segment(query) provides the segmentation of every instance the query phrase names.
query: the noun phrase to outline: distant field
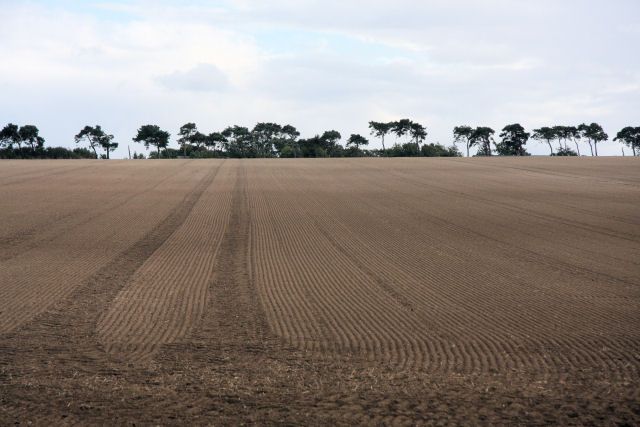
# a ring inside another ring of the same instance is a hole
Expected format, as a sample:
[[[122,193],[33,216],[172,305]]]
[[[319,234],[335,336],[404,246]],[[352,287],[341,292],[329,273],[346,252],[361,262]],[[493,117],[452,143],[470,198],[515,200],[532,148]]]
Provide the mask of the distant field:
[[[105,423],[133,421],[145,423],[363,423],[410,424],[440,419],[461,423],[639,423],[640,411],[640,163],[637,158],[495,158],[411,159],[92,161],[0,161],[0,426],[16,421]]]

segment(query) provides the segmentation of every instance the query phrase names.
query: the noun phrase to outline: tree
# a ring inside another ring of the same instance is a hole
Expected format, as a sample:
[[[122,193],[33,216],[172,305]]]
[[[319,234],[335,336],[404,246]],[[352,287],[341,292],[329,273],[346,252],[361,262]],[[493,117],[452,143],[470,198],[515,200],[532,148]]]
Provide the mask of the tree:
[[[418,156],[422,153],[417,149],[417,145],[412,142],[410,143],[398,144],[394,144],[388,151],[388,155],[392,157],[413,157]],[[424,153],[425,144],[423,145],[422,155]]]
[[[119,144],[117,142],[113,142],[114,136],[109,134],[105,134],[100,137],[99,136],[98,142],[101,147],[106,151],[106,158],[110,160],[110,152],[118,147]]]
[[[412,139],[416,144],[419,151],[420,149],[420,143],[424,142],[428,134],[426,128],[420,124],[415,122],[412,122],[409,127],[409,131]]]
[[[251,133],[259,157],[269,157],[273,156],[273,151],[274,141],[279,138],[282,131],[282,128],[278,123],[257,123]]]
[[[496,145],[496,150],[499,155],[519,156],[528,155],[524,146],[528,140],[530,135],[520,124],[512,124],[504,127],[500,134],[501,142]]]
[[[223,146],[223,144],[227,142],[227,140],[223,134],[218,132],[214,132],[209,134],[206,138],[204,143],[206,147],[210,149],[215,151],[216,146],[218,145]]]
[[[110,159],[110,153],[113,149],[117,148],[119,144],[115,142],[113,142],[114,136],[106,133],[102,130],[101,125],[96,125],[95,127],[85,126],[75,137],[76,144],[84,140],[88,142],[90,147],[94,152],[95,157],[98,158],[96,147],[100,147],[105,150],[107,159]]]
[[[461,157],[461,153],[455,145],[449,146],[451,147],[446,147],[438,143],[433,143],[429,144],[426,144],[421,147],[421,155],[425,157]]]
[[[547,127],[541,127],[533,130],[533,134],[532,138],[539,141],[546,141],[549,146],[552,156],[554,155],[553,146],[552,148],[551,140],[555,139],[556,133],[553,128]]]
[[[183,155],[185,156],[187,155],[186,148],[187,144],[191,144],[193,136],[197,133],[197,127],[195,123],[187,123],[180,127],[178,134],[181,137],[177,141],[181,146],[183,150]]]
[[[18,146],[21,151],[21,145],[22,141],[20,137],[18,125],[12,123],[8,123],[0,132],[0,146],[3,145],[7,146],[10,149],[12,149],[14,144],[18,145]]]
[[[169,143],[170,134],[156,125],[143,125],[138,129],[136,137],[131,139],[135,142],[140,142],[144,144],[145,148],[149,148],[150,145],[157,147],[158,158],[160,158],[160,149],[162,148],[166,149]]]
[[[347,146],[351,145],[356,147],[356,151],[360,152],[360,146],[363,145],[368,145],[369,141],[364,137],[358,134],[351,134],[351,135],[347,141]]]
[[[237,126],[227,127],[222,133],[226,140],[225,145],[226,150],[231,157],[255,157],[255,152],[251,144],[251,133],[248,128],[235,125]]]
[[[563,146],[566,151],[568,148],[566,142],[569,137],[569,127],[560,125],[557,125],[552,127],[553,132],[555,137],[558,141],[558,146],[562,148]]]
[[[595,156],[598,156],[597,147],[598,142],[600,142],[608,140],[608,136],[600,125],[596,123],[592,123],[590,125],[582,124],[578,127],[581,137],[585,138],[589,144],[591,151],[593,157],[595,151]]]
[[[89,146],[93,151],[96,158],[98,158],[97,149],[100,145],[100,138],[106,135],[99,124],[94,127],[86,125],[75,137],[75,142],[79,143],[84,140],[89,144]]]
[[[190,145],[195,146],[196,150],[200,150],[203,146],[206,146],[207,142],[208,136],[198,131],[196,131],[190,138]]]
[[[470,146],[478,146],[478,151],[477,155],[484,156],[491,156],[491,144],[493,141],[493,135],[495,131],[489,127],[478,127],[471,132],[470,141]]]
[[[333,151],[337,146],[341,138],[341,133],[335,130],[330,130],[324,132],[320,138],[323,150],[324,150],[326,155],[331,156]]]
[[[557,151],[555,155],[558,156],[577,156],[578,154],[574,151],[569,148],[565,148],[561,146],[559,146]]]
[[[578,142],[581,138],[580,133],[577,127],[575,126],[566,126],[565,129],[565,134],[567,138],[571,140],[575,143],[576,147],[576,155],[580,157],[580,151]]]
[[[619,131],[613,141],[620,141],[631,148],[634,156],[640,155],[640,127],[630,127],[628,126]]]
[[[292,156],[297,158],[300,153],[300,149],[298,141],[298,137],[300,136],[300,132],[292,125],[286,125],[282,127],[281,138],[277,142],[277,147],[276,147],[280,154],[282,154],[282,152],[286,147],[290,147]]]
[[[341,139],[341,135],[338,131],[330,130],[325,132],[321,135],[316,135],[311,138],[297,140],[296,144],[300,149],[301,157],[340,157],[344,156],[344,148],[337,142]],[[282,157],[292,157],[296,155],[287,148],[282,154],[281,152]]]
[[[324,131],[321,137],[321,139],[325,141],[329,145],[327,146],[332,146],[336,144],[341,138],[341,133],[335,130]]]
[[[398,139],[405,135],[410,133],[411,129],[412,121],[408,119],[401,119],[401,120],[390,123],[391,127],[391,131],[395,134]]]
[[[283,126],[282,131],[283,135],[287,137],[290,140],[294,140],[300,136],[300,133],[294,126],[290,125],[287,125]]]
[[[464,126],[456,126],[453,131],[454,139],[454,143],[459,143],[464,142],[466,146],[467,157],[469,157],[470,140],[473,130],[470,126],[462,125]]]
[[[319,135],[315,135],[315,136],[311,138],[301,139],[298,142],[301,152],[302,157],[327,157],[327,152],[323,147],[327,144]]]
[[[21,126],[18,132],[20,137],[20,140],[30,145],[32,151],[43,148],[45,140],[39,136],[39,130],[36,126],[32,125],[25,125]]]
[[[371,135],[381,139],[382,147],[383,151],[386,151],[385,144],[384,140],[386,135],[391,131],[393,127],[393,123],[387,123],[371,121],[369,123],[369,127],[371,130]]]

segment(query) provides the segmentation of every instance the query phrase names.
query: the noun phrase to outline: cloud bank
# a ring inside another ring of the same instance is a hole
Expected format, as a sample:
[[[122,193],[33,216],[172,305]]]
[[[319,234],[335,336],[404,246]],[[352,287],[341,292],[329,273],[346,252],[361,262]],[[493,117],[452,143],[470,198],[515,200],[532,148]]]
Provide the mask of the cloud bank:
[[[86,124],[99,123],[122,143],[116,155],[124,156],[131,139],[140,124],[155,123],[175,134],[181,124],[193,120],[207,133],[235,123],[251,127],[257,121],[292,123],[306,136],[334,128],[346,135],[354,133],[368,134],[367,122],[411,117],[429,127],[428,142],[452,143],[451,128],[460,124],[491,126],[497,130],[510,123],[519,122],[529,129],[540,126],[598,121],[612,135],[623,126],[637,124],[640,107],[640,58],[634,54],[640,42],[640,4],[634,0],[590,1],[459,0],[400,1],[266,1],[78,1],[62,1],[0,2],[3,25],[0,29],[0,121],[38,124],[49,145],[73,146],[73,135]],[[620,145],[612,142],[602,146],[603,154],[620,154]],[[529,152],[545,155],[545,145],[530,141]]]
[[[215,92],[227,90],[229,86],[227,77],[219,68],[212,64],[199,64],[188,70],[184,71],[176,71],[170,74],[158,77],[158,81],[167,88],[171,90],[179,90],[199,92]]]

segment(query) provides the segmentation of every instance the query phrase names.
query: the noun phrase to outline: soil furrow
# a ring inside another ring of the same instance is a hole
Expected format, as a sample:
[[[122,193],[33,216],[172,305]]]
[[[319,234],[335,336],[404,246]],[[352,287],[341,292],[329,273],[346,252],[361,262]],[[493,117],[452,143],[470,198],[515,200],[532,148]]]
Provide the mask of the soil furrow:
[[[57,222],[49,234],[25,236],[34,247],[0,264],[0,347],[0,424],[287,425],[596,425],[607,424],[636,425],[640,420],[640,294],[638,284],[638,186],[619,184],[640,182],[636,159],[490,159],[281,159],[102,162],[100,177],[84,169],[65,173],[53,163],[8,162],[0,180],[34,179],[1,188],[0,236],[20,235],[22,229],[39,231],[47,218]],[[36,178],[59,172],[40,186]]]
[[[203,314],[207,286],[213,274],[214,263],[228,215],[227,188],[230,184],[229,174],[223,164],[216,169],[216,175],[193,208],[190,215],[163,245],[154,252],[137,271],[125,288],[120,292],[98,323],[98,333],[107,350],[119,357],[141,361],[151,357],[160,346],[174,341],[187,335]],[[127,352],[131,347],[136,349],[132,355]],[[223,168],[222,177],[218,174]]]

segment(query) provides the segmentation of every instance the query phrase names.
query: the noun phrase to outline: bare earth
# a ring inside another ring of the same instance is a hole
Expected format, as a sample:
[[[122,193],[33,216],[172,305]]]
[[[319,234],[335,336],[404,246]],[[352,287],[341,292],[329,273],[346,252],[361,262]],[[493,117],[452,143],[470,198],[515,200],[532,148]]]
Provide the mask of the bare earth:
[[[42,161],[4,161],[0,163],[0,424],[239,424],[479,424],[640,424],[640,158],[363,159],[307,160]]]

